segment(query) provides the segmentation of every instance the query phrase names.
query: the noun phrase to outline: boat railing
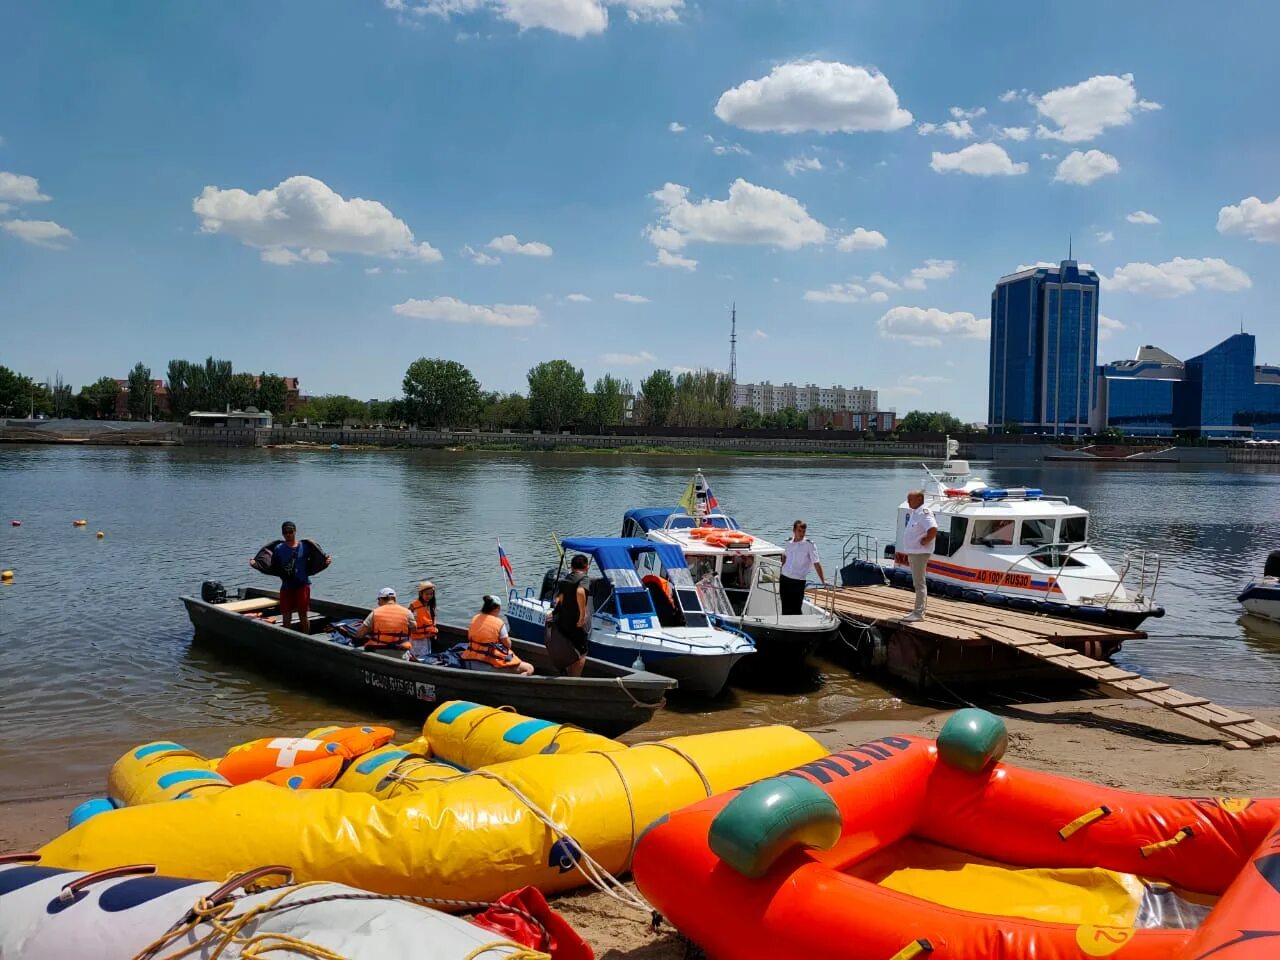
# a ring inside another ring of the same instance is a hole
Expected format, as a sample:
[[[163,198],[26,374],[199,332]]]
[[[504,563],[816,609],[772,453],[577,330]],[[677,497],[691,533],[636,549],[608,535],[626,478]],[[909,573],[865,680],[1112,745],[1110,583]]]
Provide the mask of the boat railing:
[[[519,587],[513,587],[509,589],[508,598],[508,609],[514,600],[534,600],[538,599],[534,586],[523,587],[523,593]]]
[[[1128,552],[1124,556],[1124,562],[1105,597],[1099,601],[1100,593],[1093,598],[1101,607],[1109,609],[1114,602],[1130,571],[1137,570],[1138,584],[1131,601],[1140,605],[1152,602],[1160,571],[1160,559],[1158,555],[1142,550]],[[1005,586],[1017,586],[1009,581],[1010,574],[1027,561],[1037,559],[1036,554],[1042,550],[1058,551],[1059,562],[1048,578],[1048,589],[1050,593],[1063,575],[1071,557],[1074,553],[1091,548],[1088,542],[1044,544],[1032,553],[1018,556],[1011,561],[992,591],[997,594],[1002,593]],[[1082,574],[1071,574],[1076,578],[1084,580],[1096,579]],[[1034,573],[1041,573],[1037,568],[1028,567]]]
[[[880,570],[885,583],[889,583],[889,575],[882,561],[885,549],[883,540],[877,535],[863,531],[855,530],[846,540],[843,546],[841,567],[847,567],[852,560],[863,561],[874,565]]]
[[[690,652],[706,649],[706,645],[698,644],[663,634],[644,633],[623,628],[619,622],[618,618],[610,614],[597,612],[594,616],[612,625],[612,632],[620,636],[634,637],[662,646],[677,645],[686,649]]]
[[[1139,604],[1153,603],[1160,576],[1162,563],[1159,554],[1143,549],[1126,551],[1123,557],[1123,565],[1118,577],[1118,581],[1108,598],[1106,605],[1110,603],[1119,587],[1126,579],[1131,572],[1135,572],[1136,582],[1132,588],[1134,592],[1133,600]]]
[[[1052,592],[1053,587],[1057,583],[1066,567],[1072,554],[1089,546],[1087,542],[1077,542],[1075,543],[1060,543],[1044,544],[1031,553],[1016,556],[1009,564],[992,592],[1001,595],[1005,586],[1015,586],[1010,581],[1010,574],[1026,561],[1032,560],[1038,550],[1060,551],[1060,560],[1057,567],[1049,577],[1047,592]],[[1032,573],[1040,573],[1033,566]]]

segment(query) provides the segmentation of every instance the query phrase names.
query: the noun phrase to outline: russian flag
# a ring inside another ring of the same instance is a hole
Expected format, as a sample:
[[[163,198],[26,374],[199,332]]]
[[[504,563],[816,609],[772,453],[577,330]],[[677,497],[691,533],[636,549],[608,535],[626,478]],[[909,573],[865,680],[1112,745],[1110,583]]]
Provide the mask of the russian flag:
[[[499,539],[497,543],[499,562],[503,569],[510,586],[514,586],[513,570],[510,561],[503,548]]]
[[[715,497],[708,482],[706,486],[706,497],[708,510],[713,510],[718,508],[718,501]]]

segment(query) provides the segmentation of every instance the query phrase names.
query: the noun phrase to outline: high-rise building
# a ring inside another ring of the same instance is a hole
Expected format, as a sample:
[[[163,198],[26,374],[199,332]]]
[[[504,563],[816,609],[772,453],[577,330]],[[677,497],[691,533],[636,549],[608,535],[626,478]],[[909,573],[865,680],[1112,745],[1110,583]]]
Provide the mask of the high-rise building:
[[[1000,278],[992,294],[988,422],[995,431],[1012,424],[1028,432],[1085,434],[1091,432],[1098,404],[1096,370],[1099,280],[1096,273],[1067,258],[1057,267],[1040,265]]]

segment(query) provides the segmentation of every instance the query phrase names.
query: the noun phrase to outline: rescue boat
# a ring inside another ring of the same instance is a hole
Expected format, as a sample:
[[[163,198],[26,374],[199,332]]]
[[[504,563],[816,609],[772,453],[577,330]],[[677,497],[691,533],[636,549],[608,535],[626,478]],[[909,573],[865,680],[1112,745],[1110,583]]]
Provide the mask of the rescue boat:
[[[546,893],[575,888],[603,870],[616,875],[628,869],[635,840],[644,824],[683,805],[820,757],[825,752],[812,737],[788,727],[763,727],[683,737],[629,747],[581,730],[459,700],[443,705],[426,720],[421,738],[399,746],[390,742],[387,727],[320,728],[303,737],[263,737],[233,749],[221,758],[207,759],[172,742],[147,743],[128,752],[111,768],[107,796],[73,813],[72,828],[39,851],[45,866],[90,872],[137,861],[154,864],[163,875],[219,881],[265,862],[290,865],[298,881],[329,881],[380,893],[490,901],[515,887],[534,886]]]
[[[1074,960],[1113,956],[1123,960],[1258,960],[1280,956],[1280,799],[1148,796],[1000,763],[1007,737],[1002,721],[983,710],[958,711],[935,740],[889,736],[801,765],[785,774],[694,804],[652,824],[639,841],[632,871],[641,892],[680,930],[716,960],[749,956],[755,960],[882,960],[927,957],[939,960]]]

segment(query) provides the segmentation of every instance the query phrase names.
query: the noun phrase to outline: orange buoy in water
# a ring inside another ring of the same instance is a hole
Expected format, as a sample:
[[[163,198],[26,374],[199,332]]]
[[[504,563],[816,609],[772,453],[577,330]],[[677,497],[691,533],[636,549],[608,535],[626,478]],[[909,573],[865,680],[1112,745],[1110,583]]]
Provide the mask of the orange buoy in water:
[[[96,538],[99,539],[103,539],[105,535],[103,531],[98,531],[96,534]]]
[[[0,571],[0,582],[8,583],[13,581],[14,577],[14,572],[11,570]]]
[[[78,519],[73,521],[73,526],[78,527],[83,527],[87,526],[87,519]]]

